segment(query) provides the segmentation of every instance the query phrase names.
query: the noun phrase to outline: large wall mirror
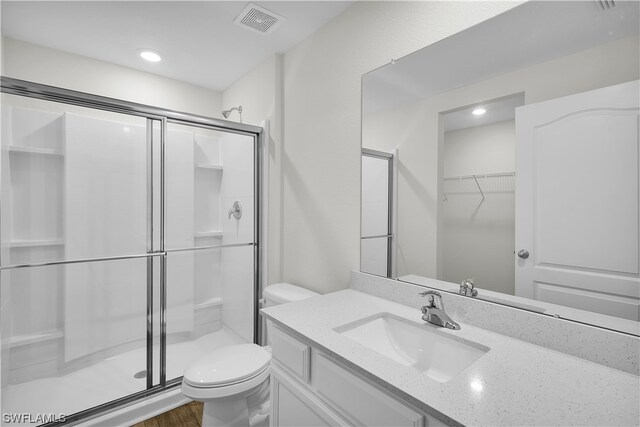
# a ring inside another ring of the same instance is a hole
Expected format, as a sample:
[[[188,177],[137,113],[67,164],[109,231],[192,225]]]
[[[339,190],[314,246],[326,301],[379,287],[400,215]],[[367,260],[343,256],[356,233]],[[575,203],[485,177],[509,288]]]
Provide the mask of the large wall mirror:
[[[363,202],[363,216],[376,214],[370,209],[394,213],[386,245],[377,245],[392,255],[387,274],[401,280],[458,293],[515,307],[640,336],[640,238],[639,110],[640,86],[639,2],[587,1],[530,1],[482,23],[363,75],[362,149],[393,155],[394,183],[393,207]],[[372,248],[370,239],[363,239],[363,259],[385,259]],[[363,189],[377,185],[363,174]],[[381,274],[370,270],[375,263],[363,263],[361,270]]]

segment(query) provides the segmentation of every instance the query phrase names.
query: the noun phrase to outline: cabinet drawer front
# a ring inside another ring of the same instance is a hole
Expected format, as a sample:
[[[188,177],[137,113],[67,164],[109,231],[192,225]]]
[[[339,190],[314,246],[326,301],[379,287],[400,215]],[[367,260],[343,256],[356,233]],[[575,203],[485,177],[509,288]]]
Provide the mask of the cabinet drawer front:
[[[425,425],[423,415],[407,407],[395,400],[331,361],[322,354],[317,355],[314,382],[317,387],[318,393],[338,408],[348,417],[352,418],[358,425],[375,426],[402,426],[421,427]]]
[[[272,357],[293,374],[305,382],[309,382],[310,372],[310,347],[285,333],[275,327],[271,328]]]

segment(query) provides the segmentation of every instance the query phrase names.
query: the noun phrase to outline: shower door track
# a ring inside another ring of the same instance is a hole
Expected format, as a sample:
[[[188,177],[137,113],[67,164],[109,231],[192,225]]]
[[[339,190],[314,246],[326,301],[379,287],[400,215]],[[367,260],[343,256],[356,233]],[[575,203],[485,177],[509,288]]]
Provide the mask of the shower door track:
[[[152,136],[152,121],[160,121],[160,187],[159,250],[153,250],[153,213],[154,209],[153,196],[153,154],[150,155],[151,164],[147,172],[150,180],[149,207],[151,216],[149,226],[149,239],[150,247],[148,253],[105,257],[67,260],[0,266],[0,270],[68,264],[140,258],[160,258],[160,291],[159,323],[160,327],[159,384],[153,385],[153,294],[151,262],[147,267],[147,389],[67,416],[64,423],[56,422],[42,424],[38,427],[50,427],[62,425],[74,425],[107,413],[117,408],[126,406],[175,388],[182,383],[181,377],[166,381],[166,257],[168,253],[231,247],[254,246],[254,286],[253,311],[254,315],[253,340],[259,344],[261,324],[259,320],[259,298],[263,275],[260,269],[262,256],[261,241],[261,195],[264,190],[260,179],[264,160],[262,156],[265,135],[262,127],[239,123],[136,103],[2,76],[0,80],[0,92],[14,95],[146,118],[148,131],[147,139],[150,143]],[[199,127],[252,137],[254,142],[254,234],[253,243],[234,244],[165,250],[165,172],[165,142],[168,123]]]

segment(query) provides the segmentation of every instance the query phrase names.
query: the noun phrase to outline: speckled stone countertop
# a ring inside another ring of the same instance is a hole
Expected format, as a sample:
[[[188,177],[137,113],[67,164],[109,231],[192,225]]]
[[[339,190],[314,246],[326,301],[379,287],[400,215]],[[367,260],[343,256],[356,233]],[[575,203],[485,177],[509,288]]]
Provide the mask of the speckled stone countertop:
[[[389,391],[424,411],[444,420],[465,425],[502,426],[543,425],[638,425],[640,421],[640,377],[462,323],[461,329],[456,331],[432,326],[422,321],[420,310],[353,290],[345,290],[293,303],[261,309],[262,314],[298,337],[335,358]],[[334,331],[334,328],[372,316],[379,313],[390,313],[436,330],[437,333],[454,335],[490,348],[487,353],[448,382],[438,382],[410,367],[404,366]]]

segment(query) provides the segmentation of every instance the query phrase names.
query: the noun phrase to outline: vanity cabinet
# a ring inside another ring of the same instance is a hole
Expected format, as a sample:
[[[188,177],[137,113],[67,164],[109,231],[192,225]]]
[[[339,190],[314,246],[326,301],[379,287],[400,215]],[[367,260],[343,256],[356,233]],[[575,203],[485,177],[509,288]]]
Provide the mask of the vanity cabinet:
[[[391,395],[385,390],[359,375],[330,356],[276,327],[270,327],[272,341],[271,382],[271,393],[272,405],[270,421],[272,427],[297,426],[379,426],[420,427],[440,426],[447,425],[434,417]]]

